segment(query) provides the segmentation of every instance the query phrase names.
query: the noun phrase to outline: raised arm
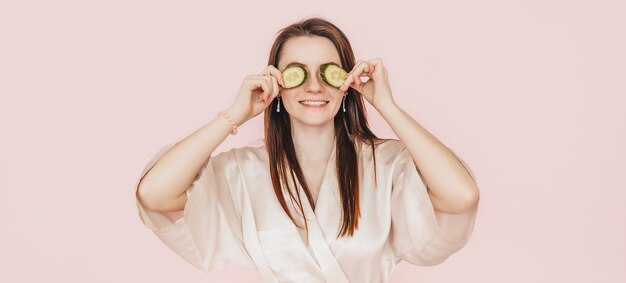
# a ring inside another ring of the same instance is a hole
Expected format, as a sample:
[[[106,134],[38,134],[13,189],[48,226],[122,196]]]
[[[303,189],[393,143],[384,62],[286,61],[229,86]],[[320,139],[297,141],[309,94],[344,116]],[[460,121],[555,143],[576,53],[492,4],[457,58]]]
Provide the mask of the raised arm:
[[[232,130],[228,121],[222,117],[217,117],[179,142],[165,153],[140,181],[136,193],[137,199],[148,209],[166,212],[183,210],[187,200],[186,191],[199,171],[209,158],[213,152],[226,138]],[[225,111],[230,114],[231,110]]]
[[[227,118],[218,116],[198,130],[177,143],[165,153],[140,181],[137,187],[136,197],[145,207],[152,210],[166,212],[183,210],[187,200],[186,190],[190,185],[201,168],[208,160],[213,152],[226,138],[232,130],[231,126]],[[282,75],[278,69],[269,64],[259,75],[250,75],[245,78],[238,94],[233,104],[225,111],[237,126],[242,124],[264,111],[278,94],[280,89],[279,84],[282,80]]]

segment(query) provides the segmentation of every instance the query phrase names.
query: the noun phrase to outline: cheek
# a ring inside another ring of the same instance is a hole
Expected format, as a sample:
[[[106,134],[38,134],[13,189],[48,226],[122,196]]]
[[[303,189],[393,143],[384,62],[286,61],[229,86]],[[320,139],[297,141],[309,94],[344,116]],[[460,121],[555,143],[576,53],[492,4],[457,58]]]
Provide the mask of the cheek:
[[[279,91],[279,95],[283,98],[287,100],[288,100],[295,96],[295,93],[293,89],[283,89]]]

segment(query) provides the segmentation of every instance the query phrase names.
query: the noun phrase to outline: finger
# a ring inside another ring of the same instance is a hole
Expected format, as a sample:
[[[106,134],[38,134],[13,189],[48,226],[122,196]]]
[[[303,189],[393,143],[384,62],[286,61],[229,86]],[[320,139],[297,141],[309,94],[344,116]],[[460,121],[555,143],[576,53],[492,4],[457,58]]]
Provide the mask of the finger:
[[[369,63],[365,61],[363,61],[360,65],[359,67],[361,71],[360,73],[360,77],[370,77],[370,75],[373,69]]]
[[[360,85],[367,83],[372,77],[372,71],[375,69],[371,68],[371,67],[369,63],[364,61],[362,64],[362,71],[360,75],[359,82]],[[360,79],[362,78],[366,78],[366,80],[364,81]]]
[[[370,59],[368,63],[372,65],[373,67],[374,68],[372,73],[382,74],[382,73],[384,70],[383,63],[381,59],[379,58]]]
[[[354,82],[355,86],[358,86],[358,77],[359,67],[361,64],[361,60],[358,60],[353,67],[353,68],[351,72],[352,81]]]
[[[368,68],[369,68],[369,72],[367,72],[370,76],[369,75],[370,79],[372,77],[371,74],[373,74],[376,69],[374,66],[375,65],[369,62],[367,62]]]
[[[367,69],[368,65],[365,62],[360,60],[358,64],[355,67],[353,73],[354,78],[356,87],[357,86],[360,86],[362,83],[361,77],[366,77],[367,75],[368,74],[363,74],[369,70]]]
[[[352,75],[354,84],[358,87],[361,81],[359,76],[360,74],[359,75],[359,70],[358,68],[356,69],[355,70]]]
[[[376,78],[377,79],[381,77],[382,76],[376,74],[379,73],[380,69],[382,69],[383,68],[378,68],[373,64],[369,62],[367,62],[369,70],[370,70],[368,74],[369,78],[372,79]]]
[[[273,77],[268,75],[267,76],[263,76],[264,81],[265,80],[269,87],[269,90],[265,93],[264,94],[264,100],[268,101],[267,100],[269,96],[271,96],[274,91],[274,88]]]
[[[254,76],[254,78],[250,89],[253,91],[260,91],[259,98],[260,101],[263,101],[264,99],[265,94],[270,90],[269,86],[267,83],[267,81],[264,76]]]
[[[254,80],[253,85],[253,90],[258,90],[259,88],[263,91],[262,92],[260,96],[261,99],[264,100],[264,96],[271,91],[270,85],[268,83],[266,79],[262,78],[258,78]]]
[[[364,61],[363,63],[364,67],[364,71],[368,77],[370,77],[374,70],[374,66],[370,62]]]
[[[382,64],[382,59],[380,58],[374,58],[370,60],[368,61],[376,66]]]
[[[363,73],[367,74],[371,71],[369,63],[365,61],[361,61],[361,62],[358,67],[361,69],[361,76],[363,76]]]
[[[275,67],[271,65],[270,66],[270,71],[273,76],[277,78],[278,82],[276,82],[282,86],[280,87],[284,87],[284,81],[282,72]]]
[[[353,81],[353,78],[352,73],[348,73],[340,89],[342,90],[340,91],[346,91],[350,86]]]
[[[272,65],[268,65],[262,72],[261,74],[266,75],[272,76],[277,78],[278,82],[283,88],[284,86],[284,82],[282,72]]]
[[[278,95],[279,91],[278,80],[276,77],[271,77],[273,87],[273,91],[271,96],[268,97],[267,101],[271,101],[274,97]]]

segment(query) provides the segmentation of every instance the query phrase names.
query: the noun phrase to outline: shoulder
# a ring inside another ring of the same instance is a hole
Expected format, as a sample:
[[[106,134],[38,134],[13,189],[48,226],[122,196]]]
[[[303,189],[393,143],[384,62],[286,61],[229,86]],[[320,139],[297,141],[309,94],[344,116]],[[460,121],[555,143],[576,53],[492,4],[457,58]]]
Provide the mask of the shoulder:
[[[242,147],[234,147],[228,150],[219,153],[212,156],[214,170],[225,172],[237,172],[247,164],[258,164],[258,162],[266,162],[267,158],[267,153],[264,144],[256,143],[252,143]]]
[[[394,164],[401,158],[402,154],[406,147],[399,139],[375,139],[373,149],[368,140],[360,141],[360,152],[359,154],[364,166],[368,167],[369,166],[379,168],[382,170],[387,170],[387,168],[393,168]]]
[[[405,149],[406,149],[406,145],[401,141],[397,139],[384,139],[382,143],[381,144],[381,150],[384,150],[389,153],[398,153]]]
[[[400,140],[396,139],[375,139],[374,142],[374,148],[376,155],[395,156],[407,148]],[[371,144],[367,141],[360,141],[362,153],[371,152]]]
[[[239,162],[264,162],[268,160],[268,154],[264,144],[259,145],[249,145],[242,147],[235,148],[231,149],[231,153],[232,157],[236,159]]]
[[[234,158],[236,158],[239,163],[243,163],[243,162],[255,164],[260,162],[267,163],[269,159],[267,150],[265,144],[265,139],[259,139],[250,143],[245,146],[232,149],[232,154]]]

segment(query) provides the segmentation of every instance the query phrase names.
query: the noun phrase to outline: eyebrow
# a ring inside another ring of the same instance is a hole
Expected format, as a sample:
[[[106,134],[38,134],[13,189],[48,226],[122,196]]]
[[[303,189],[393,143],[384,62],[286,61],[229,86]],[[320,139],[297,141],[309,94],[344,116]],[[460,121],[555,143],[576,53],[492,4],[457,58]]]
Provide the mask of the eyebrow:
[[[302,67],[306,69],[306,65],[302,63],[298,62],[292,62],[287,65],[286,66],[282,71],[283,71],[288,68],[292,66],[298,66]],[[321,64],[320,65],[320,66],[326,64],[334,64],[341,67],[341,63],[340,65],[339,63],[332,61],[328,62],[325,63]]]

